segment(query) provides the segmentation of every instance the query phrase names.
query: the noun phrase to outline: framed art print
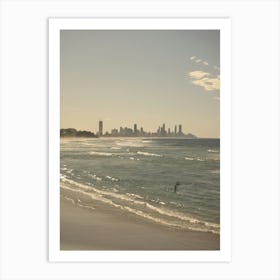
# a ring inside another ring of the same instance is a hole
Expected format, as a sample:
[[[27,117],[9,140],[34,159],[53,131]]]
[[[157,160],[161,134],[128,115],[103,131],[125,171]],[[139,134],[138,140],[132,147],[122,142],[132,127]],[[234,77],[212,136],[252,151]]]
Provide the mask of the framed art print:
[[[121,18],[61,19],[51,18],[49,22],[49,224],[49,261],[230,261],[231,203],[230,141],[231,135],[230,100],[230,18],[201,19],[179,18]]]

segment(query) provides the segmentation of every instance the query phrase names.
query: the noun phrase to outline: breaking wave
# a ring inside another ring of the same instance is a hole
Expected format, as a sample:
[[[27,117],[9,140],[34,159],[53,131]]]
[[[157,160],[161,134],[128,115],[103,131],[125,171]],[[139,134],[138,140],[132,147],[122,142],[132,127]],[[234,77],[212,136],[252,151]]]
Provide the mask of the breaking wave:
[[[207,151],[210,153],[219,153],[219,151],[217,150],[208,149]]]
[[[114,154],[112,153],[104,152],[100,152],[92,151],[88,153],[91,155],[106,156],[111,156]]]
[[[161,201],[154,206],[151,201],[145,201],[145,198],[137,194],[129,193],[122,194],[117,192],[97,189],[97,188],[76,182],[65,177],[66,176],[61,176],[61,189],[69,192],[63,197],[78,206],[94,210],[95,208],[90,204],[94,205],[94,201],[98,201],[128,212],[149,220],[159,224],[184,230],[191,230],[207,232],[211,232],[218,235],[220,231],[220,225],[203,221],[181,212],[170,209],[167,207],[165,202]],[[92,203],[87,202],[89,197],[92,201]],[[83,196],[88,198],[83,202]]]
[[[162,157],[162,155],[158,154],[151,153],[147,152],[137,151],[137,154],[147,156],[158,157]]]

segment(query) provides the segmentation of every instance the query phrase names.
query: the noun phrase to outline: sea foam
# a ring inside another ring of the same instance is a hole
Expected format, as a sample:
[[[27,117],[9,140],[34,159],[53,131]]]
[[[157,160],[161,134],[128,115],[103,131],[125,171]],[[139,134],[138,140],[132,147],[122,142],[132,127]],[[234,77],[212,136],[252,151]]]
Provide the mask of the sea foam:
[[[183,213],[166,208],[165,202],[160,202],[160,206],[155,206],[145,201],[143,197],[139,195],[130,193],[123,194],[102,190],[79,183],[61,176],[61,188],[77,194],[79,201],[76,205],[81,207],[94,209],[94,207],[90,205],[82,203],[82,196],[78,195],[85,195],[89,197],[93,200],[96,200],[110,205],[119,209],[127,211],[143,218],[148,219],[160,224],[185,230],[192,230],[208,232],[219,234],[220,229],[219,225],[212,223],[201,221]]]

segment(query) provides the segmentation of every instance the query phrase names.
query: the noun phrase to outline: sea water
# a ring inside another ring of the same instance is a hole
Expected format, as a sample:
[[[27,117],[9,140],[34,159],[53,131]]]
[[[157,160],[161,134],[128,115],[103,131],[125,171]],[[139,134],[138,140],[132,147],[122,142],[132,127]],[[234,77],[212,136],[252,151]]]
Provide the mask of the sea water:
[[[93,210],[96,200],[101,201],[122,210],[123,214],[129,213],[169,227],[184,230],[194,230],[212,232],[219,235],[220,229],[220,139],[153,138],[105,138],[67,138],[61,139],[60,166],[61,189],[68,189],[66,198],[81,207],[86,207]]]

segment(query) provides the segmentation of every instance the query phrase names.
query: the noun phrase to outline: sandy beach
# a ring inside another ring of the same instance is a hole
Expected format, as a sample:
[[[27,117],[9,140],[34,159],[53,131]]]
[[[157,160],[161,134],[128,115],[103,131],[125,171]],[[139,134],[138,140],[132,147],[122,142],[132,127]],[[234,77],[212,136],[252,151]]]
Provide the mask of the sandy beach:
[[[97,201],[95,205],[90,209],[80,207],[70,200],[61,197],[60,202],[60,230],[61,250],[219,250],[220,246],[220,239],[219,235],[210,233],[194,231],[183,231],[166,227],[143,219],[143,218],[130,214],[125,213],[114,207]]]

